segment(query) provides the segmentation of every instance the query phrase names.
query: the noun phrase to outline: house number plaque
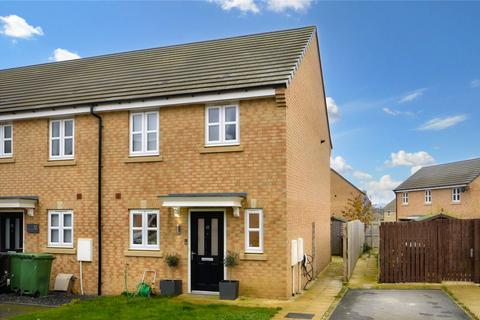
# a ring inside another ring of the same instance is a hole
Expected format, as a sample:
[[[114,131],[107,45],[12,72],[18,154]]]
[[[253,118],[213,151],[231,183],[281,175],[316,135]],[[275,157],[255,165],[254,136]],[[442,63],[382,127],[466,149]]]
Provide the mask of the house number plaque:
[[[30,233],[39,233],[39,224],[27,224],[27,232]]]

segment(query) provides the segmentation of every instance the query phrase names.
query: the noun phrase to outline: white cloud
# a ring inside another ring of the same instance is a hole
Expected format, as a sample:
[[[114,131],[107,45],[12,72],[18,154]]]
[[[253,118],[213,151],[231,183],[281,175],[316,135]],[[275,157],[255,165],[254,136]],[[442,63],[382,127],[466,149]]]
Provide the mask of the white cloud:
[[[357,170],[353,172],[353,176],[362,181],[367,181],[373,179],[373,176],[365,172],[364,172]]]
[[[209,0],[209,2],[212,2],[218,4],[224,10],[228,11],[232,9],[237,9],[245,13],[250,12],[254,13],[258,13],[260,10],[258,6],[255,2],[254,0]]]
[[[411,167],[411,172],[412,174],[417,171],[422,167],[427,165],[431,165],[435,163],[435,159],[431,155],[424,151],[422,151],[411,153],[407,152],[403,150],[401,150],[395,153],[391,153],[389,160],[385,161],[385,165],[386,164],[393,167],[397,167],[402,166]]]
[[[467,115],[455,115],[457,116],[453,116],[441,118],[434,118],[428,121],[419,127],[418,130],[440,130],[448,128],[453,126],[466,120],[467,119]]]
[[[327,108],[329,119],[332,123],[338,121],[340,118],[340,111],[338,106],[334,100],[334,99],[330,97],[326,97]]]
[[[413,116],[416,115],[412,112],[408,111],[402,111],[391,109],[386,107],[382,109],[383,111],[384,112],[390,115],[394,116],[401,115]]]
[[[427,88],[422,88],[411,92],[406,95],[399,100],[399,103],[403,103],[410,102],[422,96],[426,89]]]
[[[475,79],[471,81],[470,84],[471,88],[480,88],[480,79]]]
[[[372,203],[376,205],[384,205],[393,199],[394,197],[393,189],[401,183],[392,179],[390,175],[384,175],[378,180],[371,180],[364,183],[362,187],[367,190],[367,193]]]
[[[267,6],[268,9],[275,12],[282,12],[287,10],[302,11],[306,11],[310,6],[312,2],[312,0],[266,0]]]
[[[350,171],[354,168],[348,164],[347,163],[344,158],[340,156],[336,156],[335,158],[331,158],[330,161],[330,166],[335,170],[340,173],[345,173]]]
[[[53,55],[53,56],[49,58],[49,60],[56,61],[63,61],[77,59],[81,58],[79,55],[73,52],[71,52],[65,49],[59,48],[58,48],[54,50]]]
[[[3,34],[10,37],[16,38],[27,39],[31,38],[36,35],[41,36],[44,34],[42,28],[38,26],[34,27],[28,24],[25,19],[16,15],[10,15],[8,16],[0,16],[0,20],[1,24],[0,34]]]

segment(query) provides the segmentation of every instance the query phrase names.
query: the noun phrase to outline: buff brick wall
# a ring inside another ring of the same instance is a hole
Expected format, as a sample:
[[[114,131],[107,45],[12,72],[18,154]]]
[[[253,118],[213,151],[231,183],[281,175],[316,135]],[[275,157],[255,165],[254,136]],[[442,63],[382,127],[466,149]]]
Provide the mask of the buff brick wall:
[[[261,261],[243,260],[233,273],[234,277],[241,281],[241,294],[262,297],[285,298],[286,277],[285,271],[286,205],[286,147],[285,108],[277,106],[274,98],[240,102],[241,152],[204,154],[200,152],[204,144],[204,105],[193,105],[160,109],[160,152],[164,161],[148,163],[130,163],[124,161],[128,158],[129,124],[129,112],[103,113],[104,126],[103,259],[103,294],[118,294],[124,291],[126,273],[129,290],[133,290],[140,280],[145,269],[157,270],[158,279],[173,277],[160,256],[177,251],[183,258],[175,276],[184,280],[184,290],[187,290],[187,261],[188,249],[186,243],[188,236],[187,210],[183,208],[180,218],[176,219],[167,208],[162,208],[158,196],[170,193],[211,192],[248,192],[244,207],[249,207],[252,199],[256,199],[256,206],[264,209],[265,249]],[[74,213],[74,243],[79,238],[93,238],[95,254],[97,249],[97,208],[96,204],[97,180],[97,121],[91,115],[75,116],[75,165],[49,167],[44,165],[48,162],[48,119],[42,119],[14,122],[14,147],[15,163],[0,163],[0,195],[37,195],[41,200],[33,218],[26,217],[25,223],[36,223],[40,225],[40,234],[25,234],[25,250],[33,252],[46,251],[53,252],[56,258],[53,264],[52,279],[59,272],[72,273],[79,278],[79,267],[74,251],[47,250],[47,209],[72,209]],[[155,257],[134,256],[128,251],[129,221],[129,210],[138,208],[160,209],[160,250]],[[244,209],[239,218],[234,218],[230,208],[227,212],[227,249],[243,254],[244,249]],[[86,293],[95,295],[97,288],[97,254],[93,263],[84,263],[84,288]],[[181,224],[181,234],[177,235],[174,228]],[[79,289],[78,281],[75,281],[75,291]],[[116,193],[121,193],[121,199],[116,199]],[[83,199],[76,200],[80,192]]]
[[[409,192],[409,205],[402,205],[402,193],[397,193],[397,208],[398,218],[414,215],[429,214],[438,214],[443,208],[443,212],[452,216],[465,219],[480,218],[480,178],[476,178],[469,186],[468,190],[461,194],[461,203],[452,203],[451,196],[451,189],[440,189],[432,190],[432,204],[428,205],[424,203],[424,191]]]
[[[183,208],[179,220],[175,219],[168,209],[160,207],[158,196],[173,193],[234,192],[248,192],[248,197],[243,206],[248,207],[252,199],[256,199],[257,206],[264,209],[265,246],[264,255],[266,261],[242,260],[234,272],[234,277],[241,282],[241,294],[262,297],[285,298],[286,280],[283,276],[285,261],[284,237],[286,233],[284,192],[285,188],[285,110],[276,106],[274,98],[240,102],[240,138],[244,151],[223,153],[205,154],[199,153],[204,144],[204,105],[192,105],[160,109],[160,151],[164,161],[152,163],[125,163],[128,153],[128,132],[129,112],[119,112],[103,115],[105,123],[105,180],[109,182],[105,185],[104,254],[104,291],[108,294],[116,294],[124,290],[124,270],[128,263],[129,289],[133,289],[146,268],[156,270],[160,278],[171,277],[163,259],[144,257],[131,257],[124,254],[128,247],[128,210],[138,208],[160,208],[161,242],[161,254],[176,252],[182,256],[180,267],[175,276],[182,279],[186,291],[188,275],[187,264],[188,248],[186,244],[188,229],[187,210]],[[242,208],[240,218],[234,218],[230,209],[227,213],[227,249],[244,253],[244,212]],[[175,224],[181,224],[181,235],[175,233]],[[121,200],[115,200],[115,193],[121,193]]]
[[[319,58],[316,35],[312,40],[307,49],[300,65],[285,93],[287,107],[287,249],[288,262],[290,260],[290,244],[292,239],[303,238],[305,254],[313,255],[312,236],[312,223],[315,223],[316,250],[315,255],[315,269],[317,273],[326,267],[330,260],[330,157],[331,149]],[[292,271],[289,263],[286,268],[288,275],[287,295],[292,294]],[[324,140],[323,145],[320,140]]]
[[[4,196],[19,195],[34,195],[39,197],[40,201],[33,217],[24,216],[24,225],[34,223],[40,226],[38,234],[25,233],[24,247],[26,252],[40,252],[47,251],[48,217],[47,210],[52,209],[72,209],[74,213],[74,238],[96,238],[97,223],[97,207],[96,203],[97,191],[96,177],[97,143],[96,126],[96,120],[90,116],[76,116],[75,141],[76,165],[69,166],[48,167],[48,133],[49,121],[45,119],[19,121],[13,122],[14,142],[14,163],[0,163],[0,195]],[[56,258],[53,263],[52,275],[61,272],[74,274],[78,277],[79,267],[74,250],[66,254],[55,254]],[[88,293],[96,293],[97,265],[95,261],[84,265],[85,278],[84,283]],[[82,194],[82,200],[77,200],[77,194]],[[95,240],[93,250],[97,249]],[[59,250],[49,249],[51,253]],[[75,288],[78,290],[78,280]]]
[[[331,170],[331,216],[343,216],[341,211],[345,210],[349,200],[364,194],[354,187],[335,171]]]

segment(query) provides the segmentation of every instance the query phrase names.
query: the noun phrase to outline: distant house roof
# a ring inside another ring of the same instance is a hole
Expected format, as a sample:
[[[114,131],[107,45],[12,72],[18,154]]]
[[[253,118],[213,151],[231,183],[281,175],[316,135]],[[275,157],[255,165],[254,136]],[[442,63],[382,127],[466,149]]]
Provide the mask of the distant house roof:
[[[357,190],[359,192],[365,195],[367,194],[354,185],[354,184],[344,177],[342,175],[332,168],[331,167],[331,172],[335,173],[337,175],[347,183]]]
[[[58,62],[0,70],[0,113],[27,111],[72,106],[81,106],[104,102],[114,102],[205,93],[211,93],[259,88],[273,88],[286,86],[297,68],[306,49],[316,31],[314,26],[302,28],[184,44]]]
[[[393,190],[396,192],[400,191],[420,189],[437,188],[455,186],[465,186],[471,183],[475,179],[480,176],[480,158],[431,166],[422,168]]]
[[[396,199],[394,199],[386,205],[383,210],[384,212],[387,211],[396,211]]]

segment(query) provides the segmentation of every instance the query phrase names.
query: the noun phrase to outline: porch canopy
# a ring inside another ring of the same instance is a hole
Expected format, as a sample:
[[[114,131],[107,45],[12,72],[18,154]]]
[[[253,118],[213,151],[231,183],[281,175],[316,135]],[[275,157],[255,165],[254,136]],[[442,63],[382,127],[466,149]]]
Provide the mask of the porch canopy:
[[[242,207],[242,201],[247,197],[247,193],[243,192],[236,193],[193,193],[171,194],[159,196],[164,207],[180,208],[185,207],[193,208],[204,207],[232,207],[234,216],[239,218],[239,208]]]
[[[0,210],[11,209],[19,209],[26,210],[26,212],[29,216],[33,216],[36,206],[38,202],[38,196],[0,196]]]

